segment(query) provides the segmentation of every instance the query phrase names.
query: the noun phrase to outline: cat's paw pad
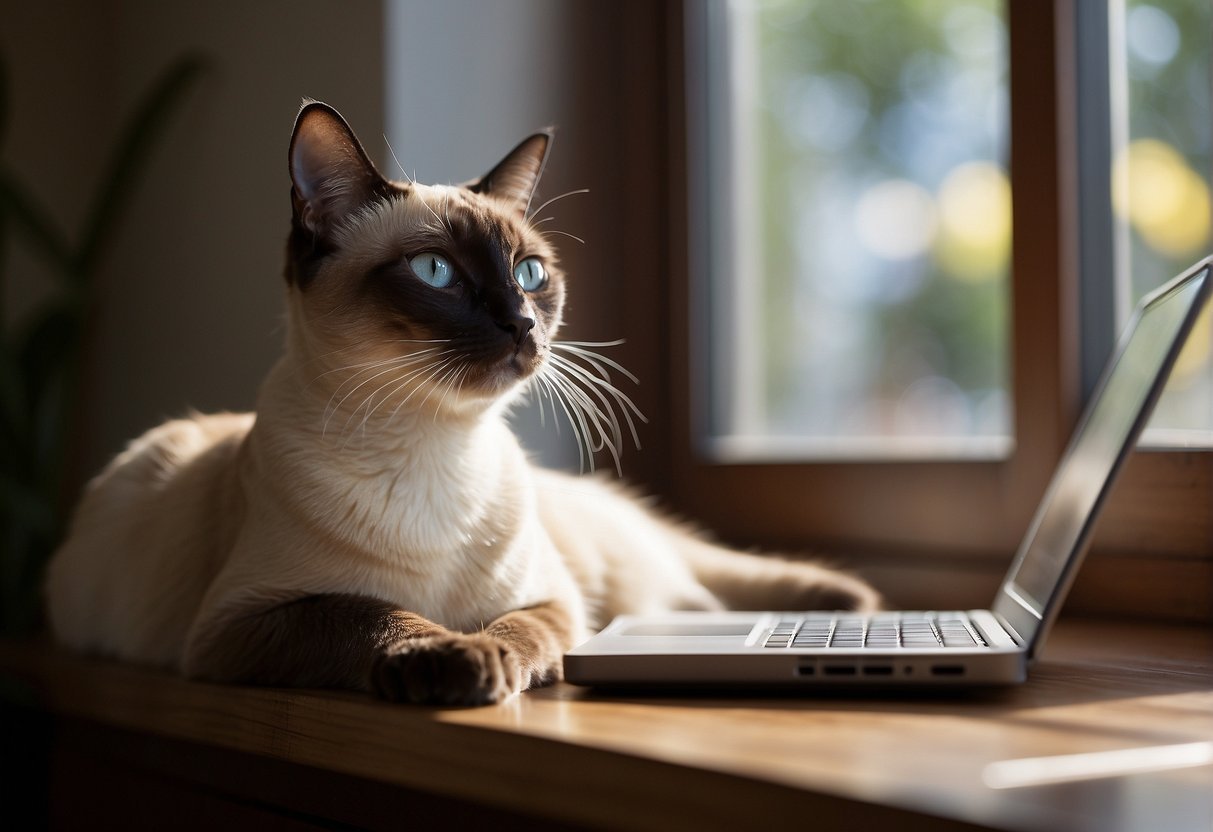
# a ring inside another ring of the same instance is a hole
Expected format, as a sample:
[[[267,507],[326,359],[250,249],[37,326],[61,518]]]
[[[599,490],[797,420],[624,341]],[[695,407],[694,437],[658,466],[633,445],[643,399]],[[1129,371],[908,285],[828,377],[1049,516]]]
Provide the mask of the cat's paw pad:
[[[406,643],[396,652],[379,657],[372,671],[372,688],[381,697],[388,700],[418,704],[464,705],[481,705],[499,702],[522,689],[522,670],[515,654],[498,641],[485,635],[451,634],[420,639]]]

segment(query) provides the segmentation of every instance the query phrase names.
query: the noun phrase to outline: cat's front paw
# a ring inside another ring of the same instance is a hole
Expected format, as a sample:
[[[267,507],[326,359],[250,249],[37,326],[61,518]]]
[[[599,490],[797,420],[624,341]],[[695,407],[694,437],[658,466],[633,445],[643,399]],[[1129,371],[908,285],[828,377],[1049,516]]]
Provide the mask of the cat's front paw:
[[[482,634],[453,634],[411,640],[392,653],[378,657],[372,671],[372,689],[385,700],[418,704],[479,705],[497,703],[523,688],[522,668],[515,654],[501,642]]]

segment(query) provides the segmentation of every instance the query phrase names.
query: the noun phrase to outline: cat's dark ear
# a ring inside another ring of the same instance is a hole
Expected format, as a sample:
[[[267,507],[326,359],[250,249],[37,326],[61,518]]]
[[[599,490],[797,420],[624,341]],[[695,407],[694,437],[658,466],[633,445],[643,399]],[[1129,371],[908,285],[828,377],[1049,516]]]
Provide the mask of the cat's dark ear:
[[[524,217],[528,209],[535,189],[544,169],[553,134],[549,130],[529,136],[515,148],[485,176],[468,186],[474,192],[485,194],[506,202],[514,210]]]
[[[328,105],[315,101],[305,101],[297,117],[289,149],[289,163],[296,219],[308,230],[320,236],[325,236],[344,219],[359,208],[387,192],[388,186],[368,157],[354,133],[339,113]]]

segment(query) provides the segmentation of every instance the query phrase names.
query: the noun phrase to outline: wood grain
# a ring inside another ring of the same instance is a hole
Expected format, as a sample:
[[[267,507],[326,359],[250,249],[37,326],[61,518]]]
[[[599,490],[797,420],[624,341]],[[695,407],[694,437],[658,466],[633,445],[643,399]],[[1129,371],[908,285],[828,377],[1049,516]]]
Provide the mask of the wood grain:
[[[1152,625],[1142,629],[1064,621],[1029,684],[1017,689],[949,696],[808,697],[601,695],[563,685],[514,698],[500,707],[449,710],[393,706],[350,694],[207,685],[121,664],[78,657],[41,644],[0,643],[0,670],[6,691],[22,690],[28,703],[64,717],[89,719],[113,727],[258,755],[559,821],[611,828],[660,829],[747,829],[762,820],[815,819],[814,828],[1050,828],[1088,830],[1166,829],[1207,831],[1213,815],[1213,766],[1007,791],[991,789],[981,780],[985,765],[1004,759],[1187,743],[1213,738],[1213,634],[1201,629]]]

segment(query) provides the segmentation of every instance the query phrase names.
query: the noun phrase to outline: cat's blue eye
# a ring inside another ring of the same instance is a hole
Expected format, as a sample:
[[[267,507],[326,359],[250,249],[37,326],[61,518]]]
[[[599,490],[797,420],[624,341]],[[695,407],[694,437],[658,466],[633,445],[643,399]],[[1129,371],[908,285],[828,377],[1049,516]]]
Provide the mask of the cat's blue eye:
[[[454,270],[450,262],[442,255],[432,252],[425,252],[409,260],[409,265],[417,276],[428,284],[436,288],[443,288],[451,285],[454,279]]]
[[[528,292],[533,292],[543,287],[547,281],[547,274],[543,266],[536,257],[523,259],[514,269],[514,277],[522,288]]]

